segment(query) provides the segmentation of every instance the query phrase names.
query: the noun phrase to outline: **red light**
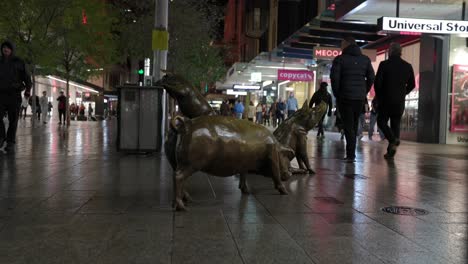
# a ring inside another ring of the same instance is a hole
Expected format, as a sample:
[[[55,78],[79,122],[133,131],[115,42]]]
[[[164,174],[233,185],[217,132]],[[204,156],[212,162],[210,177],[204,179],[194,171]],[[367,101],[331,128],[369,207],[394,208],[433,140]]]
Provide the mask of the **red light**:
[[[85,10],[83,8],[82,13],[82,24],[86,25],[88,21],[87,22],[87,18]]]

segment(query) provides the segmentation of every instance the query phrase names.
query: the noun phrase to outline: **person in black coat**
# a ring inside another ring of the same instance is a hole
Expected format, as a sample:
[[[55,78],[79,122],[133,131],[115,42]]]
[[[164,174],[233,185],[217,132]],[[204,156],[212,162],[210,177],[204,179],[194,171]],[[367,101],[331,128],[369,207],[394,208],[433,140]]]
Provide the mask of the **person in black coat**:
[[[7,152],[14,152],[15,146],[17,125],[22,99],[21,93],[24,90],[25,97],[29,97],[32,83],[30,76],[26,69],[24,61],[13,54],[15,50],[13,43],[6,41],[0,45],[1,58],[0,56],[0,117],[2,117],[6,114],[8,115],[9,125],[7,133],[2,119],[0,122],[0,148],[3,148],[5,140],[7,144],[4,150]]]
[[[355,158],[356,140],[356,136],[358,128],[359,115],[361,114],[362,108],[367,99],[367,95],[374,81],[375,76],[370,59],[362,53],[360,49],[356,44],[355,39],[351,37],[347,37],[341,42],[342,54],[333,60],[330,77],[333,93],[337,100],[337,104],[342,118],[346,139],[346,156],[344,160],[347,162],[354,162]]]
[[[374,87],[379,106],[377,121],[378,126],[382,131],[389,142],[387,153],[383,156],[386,158],[393,158],[396,153],[396,150],[400,142],[400,123],[405,107],[405,96],[413,90],[415,86],[415,81],[414,72],[412,66],[401,58],[401,46],[397,43],[391,43],[389,49],[389,59],[381,62],[378,69]],[[387,125],[390,119],[390,127]]]
[[[328,116],[331,116],[332,112],[333,105],[332,104],[332,99],[330,94],[327,90],[327,88],[328,84],[326,82],[322,82],[321,81],[319,90],[316,91],[313,95],[311,100],[309,104],[310,109],[311,108],[315,105],[315,106],[319,105],[322,101],[328,104]],[[326,114],[324,114],[318,123],[318,128],[317,137],[324,137],[323,120],[324,122],[325,115]]]

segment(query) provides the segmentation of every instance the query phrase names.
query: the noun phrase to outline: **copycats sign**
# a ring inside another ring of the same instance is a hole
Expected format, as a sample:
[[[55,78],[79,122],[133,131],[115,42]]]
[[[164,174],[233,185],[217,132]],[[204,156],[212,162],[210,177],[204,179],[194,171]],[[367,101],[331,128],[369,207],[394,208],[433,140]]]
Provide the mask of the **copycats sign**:
[[[285,70],[279,69],[278,72],[278,80],[300,81],[313,81],[313,72],[305,70]]]
[[[468,33],[468,21],[446,20],[413,19],[413,18],[386,17],[385,17],[381,17],[378,22],[383,31],[411,32],[420,33],[450,34],[457,34]]]

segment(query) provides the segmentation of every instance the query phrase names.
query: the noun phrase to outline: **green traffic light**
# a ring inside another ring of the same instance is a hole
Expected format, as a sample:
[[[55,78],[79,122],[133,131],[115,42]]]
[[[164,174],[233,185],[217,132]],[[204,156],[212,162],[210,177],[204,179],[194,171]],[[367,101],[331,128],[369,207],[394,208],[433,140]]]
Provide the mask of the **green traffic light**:
[[[138,72],[139,75],[143,75],[144,74],[144,70],[143,69],[139,69]]]

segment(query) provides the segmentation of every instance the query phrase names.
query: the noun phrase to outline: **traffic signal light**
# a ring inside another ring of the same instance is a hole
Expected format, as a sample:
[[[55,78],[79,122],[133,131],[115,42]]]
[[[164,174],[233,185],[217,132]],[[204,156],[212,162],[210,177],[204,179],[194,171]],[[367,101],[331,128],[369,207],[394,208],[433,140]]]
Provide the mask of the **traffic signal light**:
[[[143,85],[144,81],[144,72],[145,74],[144,65],[144,60],[140,60],[138,64],[139,65],[138,68],[137,72],[138,74],[138,83],[141,85]]]

